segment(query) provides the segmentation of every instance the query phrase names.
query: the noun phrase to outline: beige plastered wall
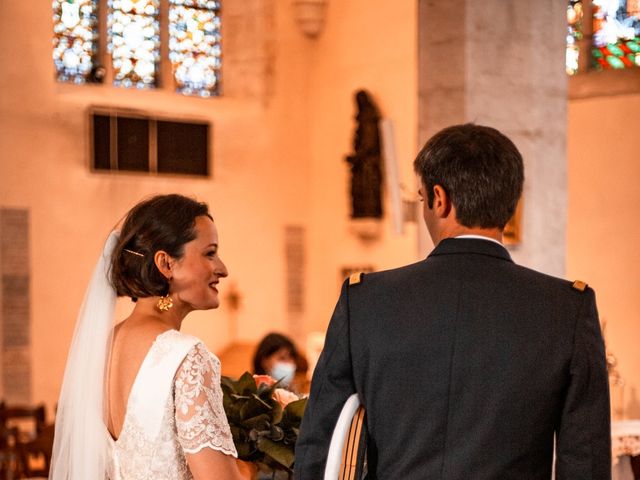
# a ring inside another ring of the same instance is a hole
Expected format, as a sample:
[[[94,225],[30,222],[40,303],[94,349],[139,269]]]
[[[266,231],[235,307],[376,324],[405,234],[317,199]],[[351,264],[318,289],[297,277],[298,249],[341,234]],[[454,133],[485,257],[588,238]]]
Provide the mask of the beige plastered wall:
[[[284,225],[308,222],[308,200],[304,194],[309,175],[306,122],[300,120],[307,113],[308,41],[299,33],[289,9],[268,1],[225,2],[227,23],[239,31],[224,36],[233,47],[225,72],[225,96],[209,99],[182,97],[168,90],[148,91],[123,90],[108,86],[74,86],[55,83],[51,55],[52,18],[50,1],[32,2],[7,2],[0,17],[0,89],[2,97],[0,104],[0,206],[28,209],[31,216],[31,318],[33,401],[44,401],[51,407],[57,399],[69,342],[87,281],[109,231],[132,205],[151,194],[178,192],[208,202],[219,229],[221,258],[227,263],[231,275],[222,284],[223,305],[219,310],[193,313],[185,322],[183,330],[200,336],[214,352],[221,350],[230,340],[232,322],[237,322],[237,338],[255,340],[267,329],[284,329]],[[89,137],[87,108],[92,105],[126,108],[171,118],[207,120],[212,123],[211,156],[212,178],[92,173],[89,169]],[[239,312],[232,314],[223,298],[233,283],[241,297]],[[120,303],[117,318],[125,316],[131,302]]]
[[[637,127],[640,122],[640,95],[615,95],[569,101],[568,114],[568,172],[567,275],[569,279],[582,279],[595,289],[601,320],[606,321],[605,335],[608,349],[617,358],[619,371],[626,383],[622,401],[618,392],[613,391],[612,400],[614,407],[624,407],[623,414],[629,418],[640,418],[640,189],[638,180],[640,176]]]
[[[310,182],[308,186],[312,201],[310,208],[313,220],[310,226],[309,301],[308,329],[324,332],[336,302],[342,280],[340,272],[343,267],[370,267],[376,270],[392,268],[415,261],[417,257],[416,223],[406,223],[402,235],[394,234],[390,211],[389,189],[384,188],[384,220],[378,225],[379,235],[375,240],[365,241],[353,233],[354,225],[349,219],[350,211],[349,195],[350,183],[349,167],[344,158],[353,151],[354,117],[357,112],[354,99],[355,92],[362,88],[368,90],[383,116],[393,121],[399,177],[405,188],[404,197],[408,199],[417,192],[412,164],[417,151],[417,2],[404,0],[397,2],[350,0],[346,2],[329,2],[326,27],[313,54],[310,76],[310,100],[313,114],[310,118]]]
[[[200,336],[214,352],[223,351],[233,340],[255,342],[269,330],[286,331],[290,321],[286,309],[284,232],[287,224],[306,227],[305,310],[298,320],[302,325],[299,343],[304,347],[306,332],[325,329],[339,289],[341,266],[366,264],[382,269],[415,260],[415,234],[410,225],[403,236],[393,236],[389,219],[382,222],[380,239],[364,245],[349,232],[348,166],[343,158],[351,152],[355,110],[352,97],[356,88],[369,88],[385,116],[394,119],[401,173],[409,187],[414,187],[410,163],[415,153],[416,102],[415,97],[415,5],[405,0],[394,5],[381,0],[330,3],[325,31],[318,40],[308,39],[297,27],[291,2],[276,0],[228,0],[224,2],[224,95],[216,99],[185,98],[168,91],[129,91],[105,85],[83,86],[64,85],[54,82],[51,55],[51,2],[42,0],[35,2],[6,2],[0,19],[0,207],[29,209],[30,214],[32,385],[33,402],[44,401],[51,408],[56,403],[75,320],[90,274],[110,228],[140,199],[158,193],[179,192],[208,202],[220,231],[221,256],[231,271],[221,288],[222,304],[219,310],[191,314],[182,329]],[[212,126],[211,155],[212,177],[205,179],[150,175],[92,173],[89,168],[89,127],[87,109],[93,105],[130,109],[170,118],[208,120]],[[232,284],[241,297],[239,311],[232,311],[225,298]],[[117,318],[125,317],[132,305],[124,300],[118,304]]]

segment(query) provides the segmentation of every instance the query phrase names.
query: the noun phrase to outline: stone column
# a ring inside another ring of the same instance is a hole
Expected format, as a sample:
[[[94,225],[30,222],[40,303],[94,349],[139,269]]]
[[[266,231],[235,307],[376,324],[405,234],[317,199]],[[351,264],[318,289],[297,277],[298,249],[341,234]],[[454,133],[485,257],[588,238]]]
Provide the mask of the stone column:
[[[566,3],[555,0],[495,0],[451,2],[447,0],[419,0],[419,146],[440,129],[453,124],[472,122],[497,128],[512,139],[523,155],[525,163],[525,179],[521,244],[509,248],[516,262],[557,276],[563,276],[565,267],[565,237],[567,193],[566,141],[567,85],[564,63],[566,24]],[[421,256],[428,251],[431,246],[424,229],[418,242]]]

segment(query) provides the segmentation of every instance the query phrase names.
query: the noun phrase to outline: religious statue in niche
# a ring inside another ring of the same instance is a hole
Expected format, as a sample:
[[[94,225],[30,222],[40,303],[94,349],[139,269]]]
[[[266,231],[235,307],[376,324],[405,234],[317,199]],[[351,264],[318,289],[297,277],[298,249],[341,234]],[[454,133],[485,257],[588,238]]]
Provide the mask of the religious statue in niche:
[[[359,90],[355,95],[358,111],[356,116],[357,126],[354,138],[354,153],[348,156],[346,160],[351,166],[351,182],[352,218],[382,218],[382,199],[381,195],[382,181],[381,150],[379,129],[378,124],[380,117],[378,109],[368,93],[364,90]]]

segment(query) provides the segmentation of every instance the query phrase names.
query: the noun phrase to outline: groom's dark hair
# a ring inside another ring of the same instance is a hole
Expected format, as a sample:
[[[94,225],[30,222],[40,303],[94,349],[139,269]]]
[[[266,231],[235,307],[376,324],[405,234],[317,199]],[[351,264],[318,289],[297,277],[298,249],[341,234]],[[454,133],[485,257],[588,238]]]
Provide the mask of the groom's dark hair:
[[[118,296],[128,296],[135,300],[141,298],[166,295],[169,290],[169,283],[156,266],[153,255],[161,249],[177,260],[184,255],[184,245],[196,238],[195,223],[198,216],[207,216],[212,219],[206,204],[178,194],[156,195],[139,203],[132,208],[126,216],[120,232],[120,237],[112,255],[110,278]]]
[[[469,123],[445,128],[429,139],[414,161],[414,168],[426,187],[426,199],[430,208],[433,206],[434,194],[433,189],[435,185],[440,185],[447,193],[456,209],[457,221],[465,227],[496,228],[503,229],[514,213],[523,188],[524,172],[522,156],[512,141],[496,129]]]

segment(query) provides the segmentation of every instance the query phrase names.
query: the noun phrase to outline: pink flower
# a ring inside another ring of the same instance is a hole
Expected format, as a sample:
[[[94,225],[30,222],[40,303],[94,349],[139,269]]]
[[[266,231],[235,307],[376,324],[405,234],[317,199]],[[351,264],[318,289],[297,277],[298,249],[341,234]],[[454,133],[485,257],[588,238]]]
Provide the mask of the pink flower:
[[[283,409],[290,403],[300,399],[297,395],[285,389],[281,388],[276,388],[273,393],[272,398],[278,402]],[[276,383],[275,379],[268,375],[253,375],[254,380],[258,389],[263,384],[270,387]]]
[[[254,380],[258,388],[263,384],[267,385],[268,387],[272,385],[277,382],[273,378],[268,375],[253,375]]]
[[[285,389],[280,388],[276,388],[273,395],[274,400],[275,400],[280,404],[282,408],[286,407],[291,402],[299,400],[299,397],[295,394]]]

